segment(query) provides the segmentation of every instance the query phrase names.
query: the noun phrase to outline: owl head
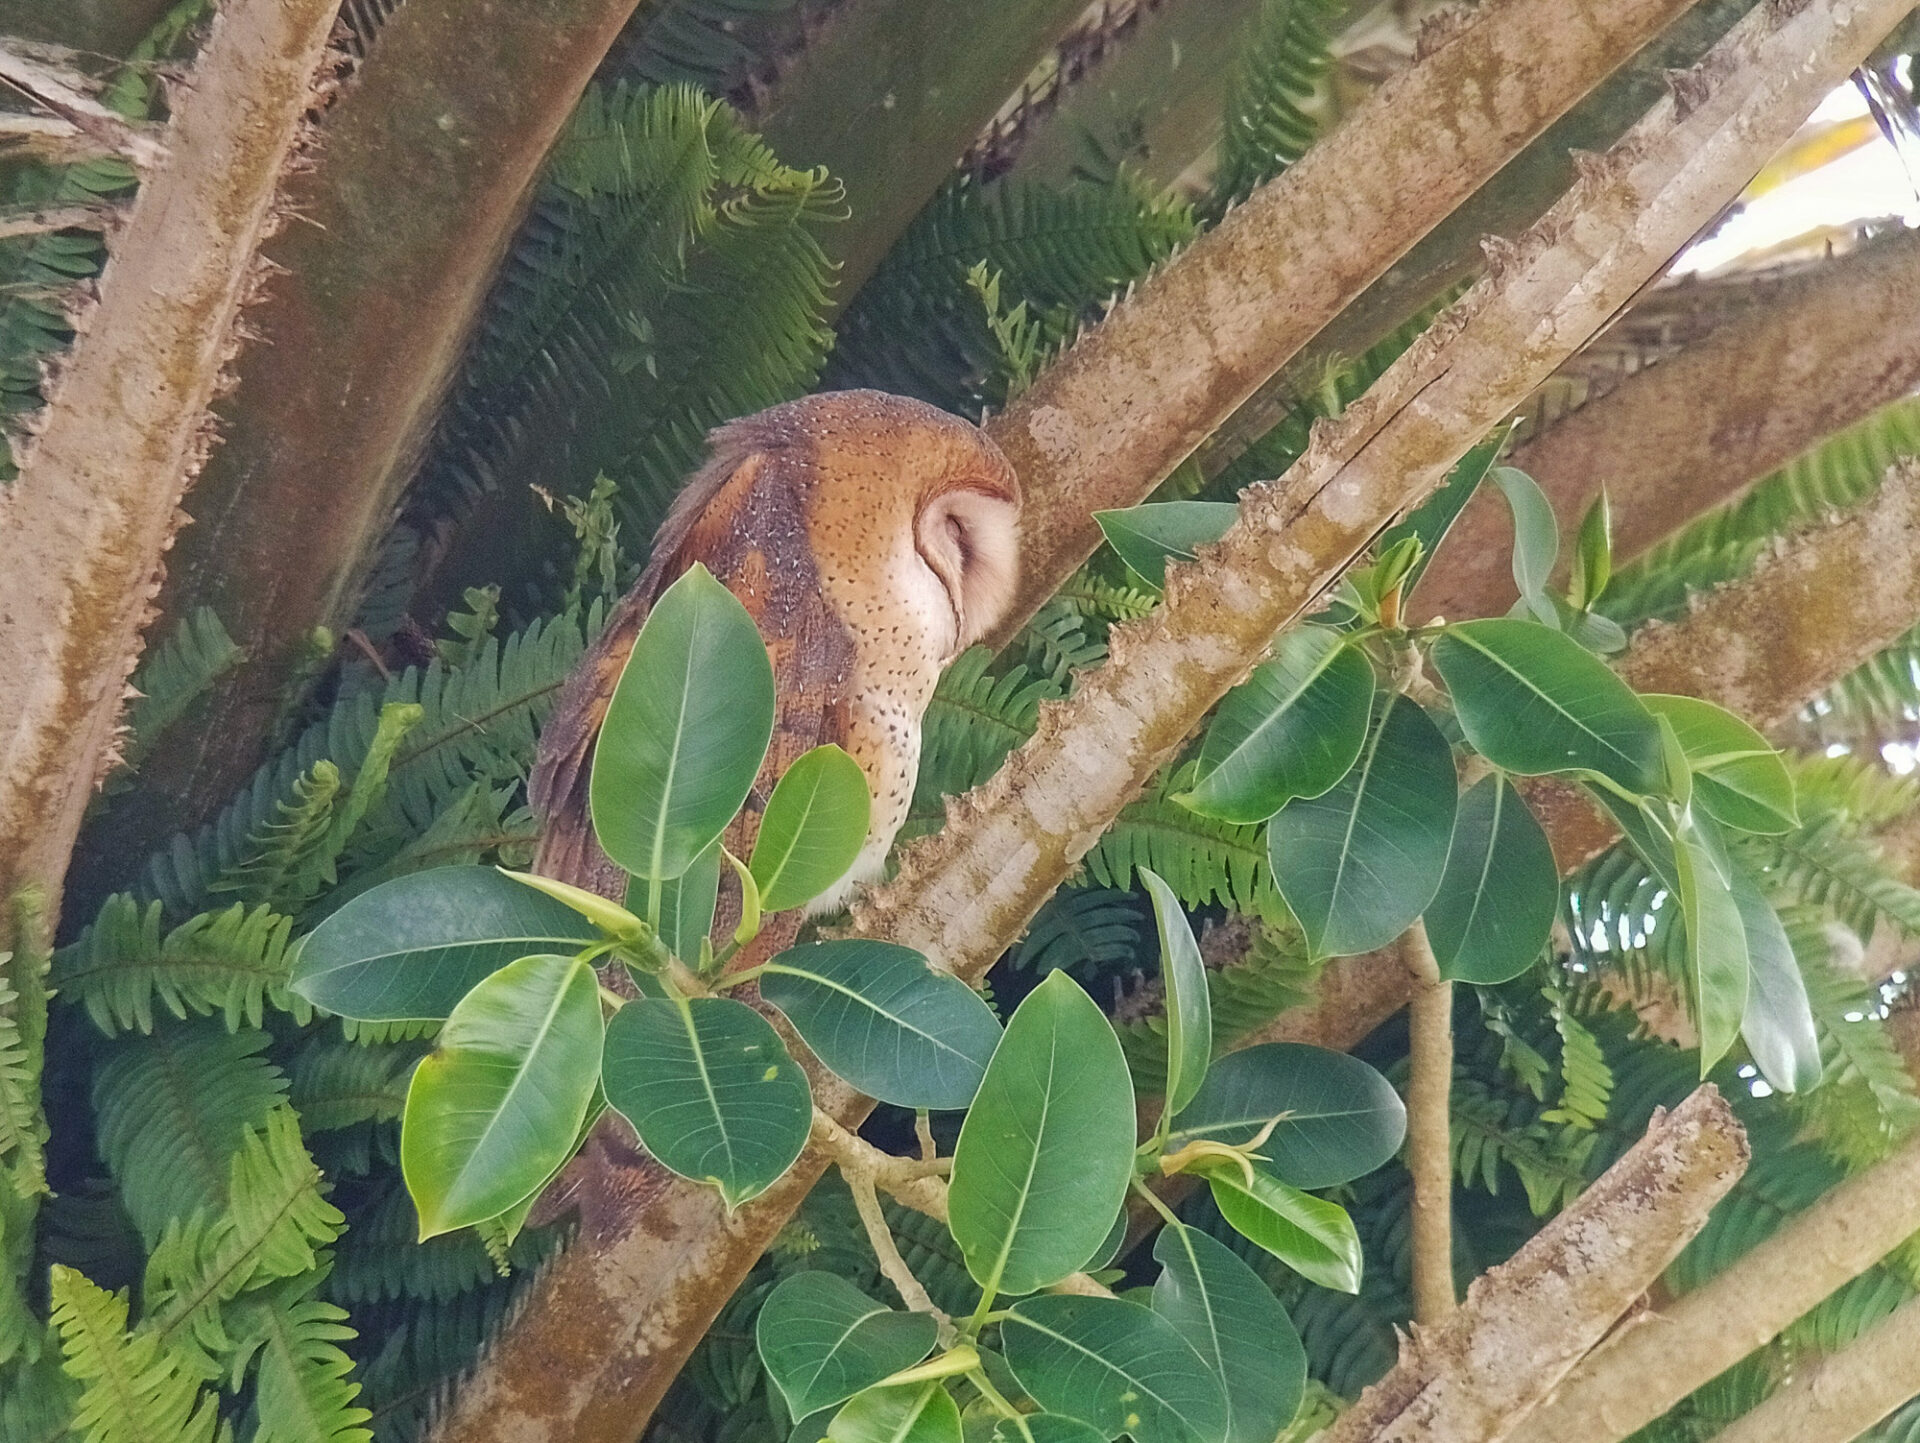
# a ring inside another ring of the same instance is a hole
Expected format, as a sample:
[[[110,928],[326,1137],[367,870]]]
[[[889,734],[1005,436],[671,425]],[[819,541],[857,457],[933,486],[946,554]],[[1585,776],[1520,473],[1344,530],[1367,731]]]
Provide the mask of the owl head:
[[[811,395],[728,424],[712,433],[710,462],[688,483],[656,542],[655,556],[671,555],[700,516],[731,515],[732,524],[766,528],[780,523],[763,508],[713,506],[730,484],[754,476],[754,491],[772,481],[794,498],[805,527],[805,545],[828,591],[846,599],[870,590],[876,607],[916,600],[925,621],[941,628],[946,660],[992,631],[1013,603],[1018,574],[1020,487],[1007,458],[979,428],[920,401],[866,389]]]

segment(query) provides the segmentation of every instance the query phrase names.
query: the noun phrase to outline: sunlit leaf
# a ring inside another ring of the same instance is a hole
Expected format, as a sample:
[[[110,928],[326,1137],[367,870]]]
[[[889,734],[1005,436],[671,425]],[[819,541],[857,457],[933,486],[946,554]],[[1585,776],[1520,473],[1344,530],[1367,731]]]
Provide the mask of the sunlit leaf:
[[[660,595],[639,634],[612,697],[596,746],[589,784],[594,831],[609,856],[629,873],[655,882],[680,876],[725,829],[750,792],[772,732],[774,681],[765,646],[744,606],[698,563]]]
[[[549,1178],[571,1150],[598,1080],[602,1027],[597,981],[590,965],[574,957],[534,956],[517,960],[484,979],[451,1011],[434,1050],[415,1070],[406,1098],[400,1149],[403,1176],[418,1212],[422,1239],[507,1213]]]
[[[1213,1163],[1205,1172],[1217,1208],[1232,1227],[1310,1281],[1341,1292],[1357,1293],[1362,1276],[1362,1252],[1356,1229],[1344,1209],[1254,1170],[1250,1178],[1237,1167]]]
[[[867,838],[870,806],[868,783],[858,763],[840,747],[830,744],[813,748],[793,762],[777,783],[763,813],[750,864],[764,911],[775,912],[802,906],[840,881],[854,864]]]

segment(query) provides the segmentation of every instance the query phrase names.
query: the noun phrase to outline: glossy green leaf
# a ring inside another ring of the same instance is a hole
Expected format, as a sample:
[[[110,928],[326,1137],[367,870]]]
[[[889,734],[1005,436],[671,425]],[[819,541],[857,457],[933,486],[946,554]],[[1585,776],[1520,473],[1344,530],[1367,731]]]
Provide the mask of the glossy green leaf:
[[[1523,599],[1543,597],[1558,556],[1558,524],[1550,503],[1535,481],[1524,472],[1509,466],[1494,466],[1490,475],[1505,497],[1513,516],[1514,532],[1512,567],[1515,585]]]
[[[1660,732],[1665,794],[1683,814],[1691,806],[1693,794],[1693,767],[1680,741],[1678,732],[1669,718],[1656,714],[1656,722]]]
[[[1197,1351],[1223,1389],[1229,1407],[1225,1443],[1271,1443],[1296,1412],[1304,1392],[1307,1361],[1297,1330],[1271,1288],[1233,1251],[1196,1228],[1170,1224],[1158,1234],[1153,1253],[1164,1269],[1152,1288],[1152,1305]]]
[[[1433,897],[1444,869],[1456,805],[1455,771],[1448,743],[1424,711],[1408,698],[1396,698],[1370,733],[1352,770],[1325,795],[1292,801],[1268,823],[1268,850],[1273,877],[1317,957],[1352,955],[1386,945],[1408,927]]]
[[[1696,828],[1683,829],[1673,852],[1679,902],[1694,1000],[1694,1017],[1700,1036],[1700,1065],[1702,1077],[1725,1054],[1739,1034],[1746,1009],[1751,970],[1742,915],[1728,881],[1726,870]]]
[[[1425,915],[1427,934],[1443,978],[1483,985],[1497,984],[1519,975],[1536,961],[1548,937],[1559,899],[1558,873],[1546,834],[1509,782],[1497,775],[1478,781],[1460,800],[1446,866],[1439,888]]]
[[[899,1312],[875,1301],[838,1276],[824,1271],[804,1271],[783,1279],[762,1304],[756,1327],[757,1348],[768,1375],[796,1419],[836,1404],[927,1357],[935,1345],[937,1329],[931,1314]]]
[[[1081,1268],[1103,1243],[1124,1200],[1134,1164],[1135,1118],[1131,1079],[1116,1036],[1101,1010],[1068,975],[1055,971],[1024,999],[1007,1026],[956,1143],[949,1196],[950,1228],[973,1278],[990,1294],[1032,1292]]]
[[[811,1124],[811,1098],[804,1075],[766,1019],[739,1000],[719,998],[644,998],[622,1007],[607,1024],[602,1078],[609,1104],[627,1118],[650,1153],[671,1171],[716,1186],[731,1209],[759,1194],[786,1172],[804,1147]]]
[[[904,1107],[948,1110],[966,1107],[973,1100],[1001,1035],[1000,1024],[982,998],[954,975],[934,969],[918,951],[898,945],[864,938],[807,943],[780,953],[767,964],[760,983],[763,998],[783,1013],[825,1066],[869,1096]]]
[[[764,911],[775,912],[802,906],[840,881],[852,867],[867,839],[871,798],[866,778],[857,762],[839,746],[829,744],[813,748],[794,761],[777,783],[763,815],[750,862]]]
[[[1653,694],[1641,698],[1651,710],[1671,723],[1694,772],[1694,803],[1722,823],[1737,830],[1765,834],[1784,833],[1799,824],[1794,784],[1783,759],[1752,726],[1719,706],[1691,697]]]
[[[433,1052],[416,1067],[406,1097],[400,1149],[403,1177],[419,1214],[422,1239],[505,1214],[548,1180],[570,1152],[598,1080],[602,1027],[597,980],[590,965],[574,957],[540,956],[520,958],[486,978],[452,1009]]]
[[[1174,501],[1152,503],[1130,508],[1095,512],[1094,517],[1108,541],[1127,566],[1151,588],[1163,588],[1167,560],[1193,560],[1198,547],[1219,540],[1236,519],[1239,507],[1232,503]]]
[[[1658,792],[1662,779],[1659,731],[1651,711],[1605,664],[1562,633],[1528,621],[1492,618],[1453,625],[1436,642],[1431,656],[1451,695],[1462,730],[1471,745],[1499,768],[1526,775],[1576,771],[1597,772],[1637,795]]]
[[[1164,1317],[1136,1303],[1117,1299],[1079,1296],[1042,1296],[1018,1302],[1000,1327],[1006,1361],[1023,1388],[1045,1411],[1080,1418],[1110,1436],[1124,1432],[1138,1443],[1223,1443],[1228,1421],[1227,1401],[1221,1386],[1198,1353]]]
[[[414,873],[385,882],[353,898],[304,940],[291,967],[291,989],[329,1013],[362,1021],[441,1020],[481,980],[514,960],[534,954],[579,951],[602,940],[599,931],[572,909],[485,866],[455,866]]]
[[[1604,485],[1586,511],[1578,532],[1569,584],[1568,601],[1576,611],[1588,611],[1605,592],[1612,575],[1610,499]]]
[[[718,839],[690,863],[684,874],[661,883],[661,901],[658,933],[663,944],[691,968],[700,964],[702,941],[709,939],[717,903],[719,881],[722,864]],[[642,879],[630,879],[626,896],[627,910],[643,912],[649,903],[650,884]]]
[[[1297,1043],[1269,1043],[1242,1049],[1217,1059],[1194,1100],[1175,1117],[1167,1145],[1169,1152],[1199,1138],[1236,1146],[1248,1142],[1274,1118],[1283,1118],[1259,1148],[1257,1166],[1296,1187],[1312,1190],[1335,1186],[1371,1172],[1397,1154],[1407,1129],[1404,1103],[1382,1073],[1348,1054]]]
[[[1736,870],[1730,887],[1743,924],[1750,967],[1750,980],[1740,1033],[1762,1075],[1778,1092],[1793,1093],[1809,1090],[1820,1082],[1822,1067],[1816,1028],[1802,974],[1786,932],[1775,911],[1751,877]]]
[[[1232,1227],[1310,1281],[1341,1292],[1358,1293],[1362,1274],[1362,1253],[1357,1233],[1346,1210],[1255,1170],[1251,1179],[1231,1164],[1210,1164],[1205,1173],[1217,1208]]]
[[[1156,917],[1165,1001],[1167,1064],[1164,1095],[1168,1112],[1176,1112],[1186,1106],[1203,1082],[1210,1059],[1212,1043],[1212,1018],[1206,971],[1192,929],[1176,895],[1162,878],[1143,866],[1138,872],[1151,897]]]
[[[989,1443],[1107,1443],[1108,1435],[1082,1420],[1055,1413],[1024,1414],[1018,1420],[1001,1418],[996,1423]]]
[[[961,1418],[957,1407],[940,1379],[917,1383],[870,1389],[850,1399],[828,1425],[826,1436],[830,1443],[962,1443]]]
[[[1280,637],[1272,657],[1224,698],[1203,742],[1195,786],[1177,799],[1197,813],[1237,823],[1263,822],[1295,797],[1317,797],[1339,782],[1352,767],[1364,742],[1375,686],[1372,667],[1360,651],[1346,646],[1343,635],[1323,626],[1300,626]]]
[[[589,798],[596,835],[609,856],[628,872],[655,882],[680,876],[724,830],[747,797],[764,757],[773,725],[774,683],[766,648],[744,606],[698,563],[660,595],[640,632],[613,695],[594,751]]]

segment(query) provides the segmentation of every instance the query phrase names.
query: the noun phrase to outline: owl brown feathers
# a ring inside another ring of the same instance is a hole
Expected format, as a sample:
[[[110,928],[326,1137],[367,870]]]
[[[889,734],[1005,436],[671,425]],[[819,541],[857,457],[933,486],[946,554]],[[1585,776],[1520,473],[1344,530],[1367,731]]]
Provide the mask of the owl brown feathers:
[[[845,748],[864,769],[874,797],[868,840],[848,878],[821,902],[836,907],[858,881],[874,878],[909,807],[919,760],[922,718],[942,666],[998,623],[1014,596],[1019,484],[1001,452],[976,427],[917,401],[862,389],[807,397],[725,425],[712,433],[710,461],[690,479],[655,540],[652,560],[572,677],[547,725],[529,790],[547,825],[535,869],[617,899],[627,880],[594,841],[587,806],[591,754],[619,676],[654,598],[694,562],[702,562],[746,605],[769,648],[777,687],[773,741],[754,790],[725,844],[745,857],[773,782],[802,752],[829,741]]]

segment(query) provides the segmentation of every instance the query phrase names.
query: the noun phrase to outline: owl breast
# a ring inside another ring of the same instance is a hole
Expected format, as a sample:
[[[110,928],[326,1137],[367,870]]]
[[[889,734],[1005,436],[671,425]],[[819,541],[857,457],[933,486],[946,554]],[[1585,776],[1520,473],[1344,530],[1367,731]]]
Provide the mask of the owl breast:
[[[921,753],[922,721],[942,669],[956,646],[956,624],[948,594],[906,536],[898,538],[878,564],[863,572],[828,567],[821,579],[822,593],[848,630],[854,659],[848,684],[846,748],[867,775],[873,799],[867,842],[848,873],[809,907],[810,914],[820,915],[843,907],[856,886],[881,877],[886,855],[911,806]]]

